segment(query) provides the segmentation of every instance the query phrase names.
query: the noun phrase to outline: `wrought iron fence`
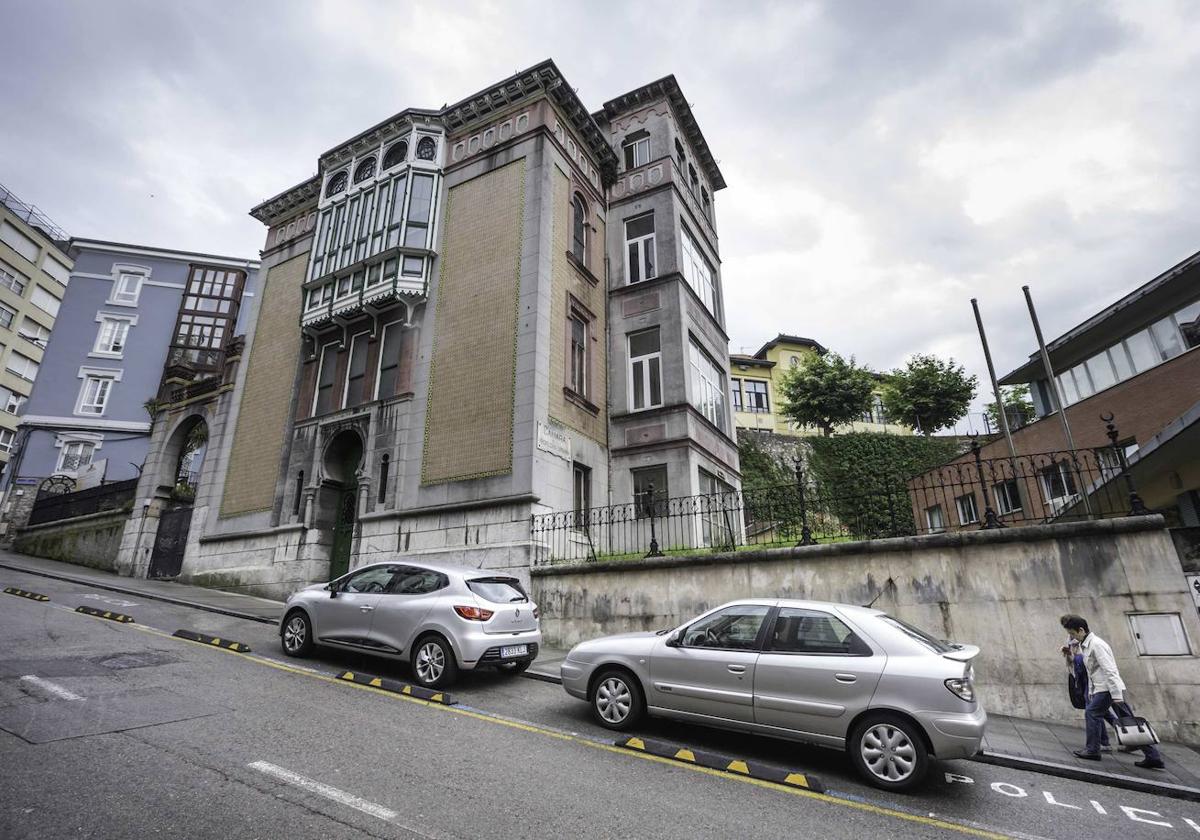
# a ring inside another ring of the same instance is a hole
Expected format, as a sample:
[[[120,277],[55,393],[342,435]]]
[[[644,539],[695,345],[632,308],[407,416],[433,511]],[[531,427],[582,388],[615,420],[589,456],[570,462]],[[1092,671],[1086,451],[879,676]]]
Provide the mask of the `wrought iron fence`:
[[[119,510],[135,498],[138,479],[130,480],[105,484],[79,491],[68,493],[42,496],[35,501],[28,521],[31,526],[111,510]]]
[[[920,533],[1026,524],[1105,518],[1146,512],[1134,493],[1125,468],[1124,454],[1111,447],[1059,451],[986,459],[981,458],[976,445],[973,455],[911,478],[907,485],[912,501],[912,515]]]
[[[816,486],[797,463],[797,479],[793,483],[754,489],[667,499],[653,498],[653,489],[635,502],[575,511],[562,511],[532,516],[531,533],[537,564],[618,560],[697,551],[734,551],[746,548],[864,540],[1146,513],[1129,476],[1123,451],[1113,447],[983,459],[977,442],[964,458],[909,478],[883,475],[872,487],[828,488]]]

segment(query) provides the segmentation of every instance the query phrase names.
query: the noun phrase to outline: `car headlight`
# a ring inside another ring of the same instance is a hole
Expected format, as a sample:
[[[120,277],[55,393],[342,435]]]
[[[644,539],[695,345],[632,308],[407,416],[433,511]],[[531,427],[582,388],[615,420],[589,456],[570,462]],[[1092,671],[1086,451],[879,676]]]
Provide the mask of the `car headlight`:
[[[975,696],[972,681],[968,676],[961,678],[953,678],[945,680],[945,686],[954,694],[961,699],[967,702],[974,702]]]

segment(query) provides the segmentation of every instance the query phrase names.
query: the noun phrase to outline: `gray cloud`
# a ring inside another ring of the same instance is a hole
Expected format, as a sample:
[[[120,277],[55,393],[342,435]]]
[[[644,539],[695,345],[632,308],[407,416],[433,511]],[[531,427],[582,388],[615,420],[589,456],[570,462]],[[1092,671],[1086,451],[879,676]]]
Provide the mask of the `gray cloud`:
[[[1032,285],[1048,334],[1057,334],[1199,248],[1200,232],[1189,199],[1200,185],[1200,164],[1193,153],[1200,135],[1200,28],[1186,4],[978,2],[585,3],[197,2],[10,2],[5,15],[21,35],[6,44],[6,73],[1,75],[0,180],[77,235],[241,254],[261,248],[263,229],[245,214],[252,205],[313,173],[319,153],[406,106],[438,107],[550,55],[590,106],[670,72],[678,76],[731,186],[716,197],[731,345],[753,349],[780,330],[804,334],[886,370],[916,351],[952,355],[983,374],[968,298],[980,297],[999,368],[1013,368],[1033,349],[1020,286]]]

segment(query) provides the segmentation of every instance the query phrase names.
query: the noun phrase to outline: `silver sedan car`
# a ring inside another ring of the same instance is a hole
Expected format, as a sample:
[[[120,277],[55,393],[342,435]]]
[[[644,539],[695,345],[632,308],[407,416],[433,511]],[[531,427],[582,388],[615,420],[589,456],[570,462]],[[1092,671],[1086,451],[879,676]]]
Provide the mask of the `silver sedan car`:
[[[317,584],[298,591],[287,600],[279,628],[283,650],[289,656],[308,656],[316,644],[368,653],[411,663],[415,682],[429,688],[444,688],[453,682],[459,671],[491,666],[517,674],[527,669],[537,656],[541,640],[538,609],[515,578],[478,569],[404,561],[375,564],[358,568],[327,584]]]
[[[899,791],[917,785],[927,772],[930,756],[959,759],[979,752],[987,715],[975,697],[971,660],[980,652],[977,647],[946,643],[876,609],[831,603],[787,600],[745,600],[723,605],[669,631],[633,633],[596,639],[574,646],[560,669],[566,692],[589,702],[597,722],[612,730],[629,730],[646,714],[845,749],[861,775],[878,787]]]

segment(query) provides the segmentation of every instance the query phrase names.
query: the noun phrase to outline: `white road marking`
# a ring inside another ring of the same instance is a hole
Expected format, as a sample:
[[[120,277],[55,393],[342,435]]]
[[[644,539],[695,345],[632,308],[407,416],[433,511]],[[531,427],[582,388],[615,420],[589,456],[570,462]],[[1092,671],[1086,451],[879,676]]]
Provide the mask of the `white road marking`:
[[[85,699],[85,698],[57,684],[33,675],[25,675],[20,678],[21,682],[38,687],[43,691],[55,696],[59,699],[71,701],[80,701]]]
[[[96,594],[81,594],[79,597],[86,599],[97,600],[113,606],[117,606],[126,608],[140,605],[138,603],[108,596]]]
[[[247,766],[278,779],[385,821],[394,821],[399,816],[396,812],[348,793],[264,761],[256,761]]]

